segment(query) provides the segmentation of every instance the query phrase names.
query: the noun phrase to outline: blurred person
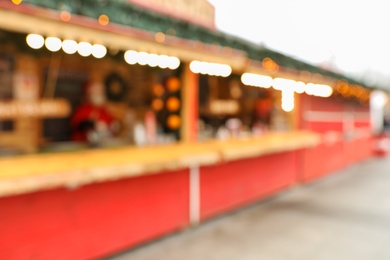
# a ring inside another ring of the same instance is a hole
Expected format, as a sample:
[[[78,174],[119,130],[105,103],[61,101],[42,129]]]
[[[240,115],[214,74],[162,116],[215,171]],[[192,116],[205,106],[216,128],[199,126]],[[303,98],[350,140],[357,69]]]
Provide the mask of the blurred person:
[[[87,142],[92,145],[98,145],[112,137],[119,132],[119,122],[110,114],[105,105],[106,101],[103,84],[99,82],[87,82],[84,87],[85,101],[78,107],[77,107],[71,119],[72,136],[72,140],[82,142]]]
[[[273,102],[271,98],[267,97],[265,98],[259,98],[256,100],[255,107],[255,121],[259,121],[263,124],[265,125],[269,125],[271,121],[271,112],[273,108]]]

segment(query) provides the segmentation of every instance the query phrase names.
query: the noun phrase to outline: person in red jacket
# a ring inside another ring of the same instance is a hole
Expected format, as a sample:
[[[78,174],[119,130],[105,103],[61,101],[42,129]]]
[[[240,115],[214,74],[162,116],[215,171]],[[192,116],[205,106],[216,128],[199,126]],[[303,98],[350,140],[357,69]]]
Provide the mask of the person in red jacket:
[[[89,82],[84,86],[85,102],[78,107],[76,109],[71,119],[72,134],[72,138],[74,141],[87,142],[91,144],[98,144],[105,139],[111,137],[115,132],[115,128],[116,120],[107,110],[105,106],[105,96],[103,83],[95,82]]]

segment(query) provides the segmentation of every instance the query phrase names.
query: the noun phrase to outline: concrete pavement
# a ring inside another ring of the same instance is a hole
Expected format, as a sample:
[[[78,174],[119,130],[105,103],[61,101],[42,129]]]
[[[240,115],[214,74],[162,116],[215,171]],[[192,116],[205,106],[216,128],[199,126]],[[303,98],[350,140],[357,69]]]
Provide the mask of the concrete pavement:
[[[252,205],[186,230],[110,258],[116,260],[273,260],[390,260],[390,158],[374,158],[333,174],[310,184],[295,187],[273,198]]]

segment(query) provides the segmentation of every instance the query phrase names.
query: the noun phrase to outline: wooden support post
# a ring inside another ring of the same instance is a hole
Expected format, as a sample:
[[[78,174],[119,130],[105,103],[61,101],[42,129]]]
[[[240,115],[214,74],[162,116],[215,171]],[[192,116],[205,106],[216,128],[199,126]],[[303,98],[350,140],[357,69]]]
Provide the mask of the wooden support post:
[[[198,109],[198,99],[199,79],[199,75],[192,72],[189,67],[189,65],[187,62],[184,69],[182,79],[183,84],[182,93],[182,107],[181,116],[182,120],[181,135],[183,142],[194,142],[197,140],[198,122],[198,118],[199,114]]]

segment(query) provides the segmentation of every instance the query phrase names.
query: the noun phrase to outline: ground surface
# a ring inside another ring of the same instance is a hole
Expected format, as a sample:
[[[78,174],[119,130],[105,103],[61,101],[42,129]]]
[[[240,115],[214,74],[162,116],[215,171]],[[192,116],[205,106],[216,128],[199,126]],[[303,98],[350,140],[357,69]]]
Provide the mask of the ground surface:
[[[126,252],[111,257],[112,260],[215,260],[337,260],[390,260],[390,159],[375,158],[355,165],[309,184],[296,187],[269,200],[260,202],[189,229]]]

